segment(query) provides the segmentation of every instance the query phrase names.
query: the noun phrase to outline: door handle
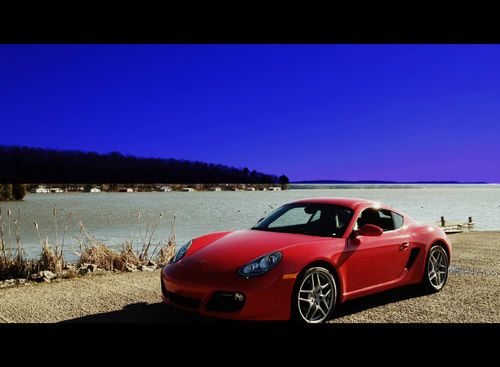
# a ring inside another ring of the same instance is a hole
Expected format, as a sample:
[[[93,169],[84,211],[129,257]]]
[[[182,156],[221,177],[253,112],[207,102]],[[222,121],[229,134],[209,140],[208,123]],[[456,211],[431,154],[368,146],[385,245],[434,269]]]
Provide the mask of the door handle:
[[[409,247],[409,243],[410,242],[407,241],[403,242],[400,246],[400,250],[402,251],[408,248]]]

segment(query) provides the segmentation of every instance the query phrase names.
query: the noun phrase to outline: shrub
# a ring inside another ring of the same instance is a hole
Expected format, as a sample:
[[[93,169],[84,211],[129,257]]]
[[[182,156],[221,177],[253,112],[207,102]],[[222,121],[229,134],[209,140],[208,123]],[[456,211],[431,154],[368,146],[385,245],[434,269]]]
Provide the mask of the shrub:
[[[12,186],[12,196],[14,200],[23,200],[23,199],[26,194],[26,186],[23,184],[15,184],[13,185]]]

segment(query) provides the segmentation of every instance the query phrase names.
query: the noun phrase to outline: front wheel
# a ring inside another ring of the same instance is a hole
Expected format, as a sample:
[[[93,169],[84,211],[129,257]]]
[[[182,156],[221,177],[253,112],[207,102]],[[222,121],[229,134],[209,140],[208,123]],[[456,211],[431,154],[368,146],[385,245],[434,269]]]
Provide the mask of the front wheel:
[[[331,273],[326,269],[322,267],[312,267],[305,272],[298,280],[295,289],[292,301],[292,318],[297,321],[308,323],[322,323],[330,318],[335,307],[337,296],[337,288],[335,280]]]
[[[430,250],[427,259],[422,283],[422,287],[427,291],[432,293],[439,292],[444,286],[448,277],[449,259],[446,250],[440,245],[433,245]]]

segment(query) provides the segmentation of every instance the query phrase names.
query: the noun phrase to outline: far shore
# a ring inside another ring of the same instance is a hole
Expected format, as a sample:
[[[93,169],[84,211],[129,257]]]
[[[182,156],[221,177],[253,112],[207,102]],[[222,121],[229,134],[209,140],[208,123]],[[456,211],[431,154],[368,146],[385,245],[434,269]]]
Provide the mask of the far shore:
[[[196,184],[177,184],[172,184],[32,184],[28,185],[28,192],[35,194],[65,193],[78,192],[96,193],[103,192],[121,192],[125,193],[140,192],[183,192],[206,191],[279,191],[288,189],[288,184],[253,184],[249,183],[245,184],[233,183],[207,184],[198,183]]]

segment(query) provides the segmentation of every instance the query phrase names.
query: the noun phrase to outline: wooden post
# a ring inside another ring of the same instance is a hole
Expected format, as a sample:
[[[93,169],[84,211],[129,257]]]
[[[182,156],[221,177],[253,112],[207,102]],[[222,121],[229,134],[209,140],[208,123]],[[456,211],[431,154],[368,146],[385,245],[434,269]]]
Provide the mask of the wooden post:
[[[472,223],[472,217],[468,217],[468,222],[471,223]]]
[[[444,216],[441,216],[441,226],[444,227],[445,225],[445,220]]]

